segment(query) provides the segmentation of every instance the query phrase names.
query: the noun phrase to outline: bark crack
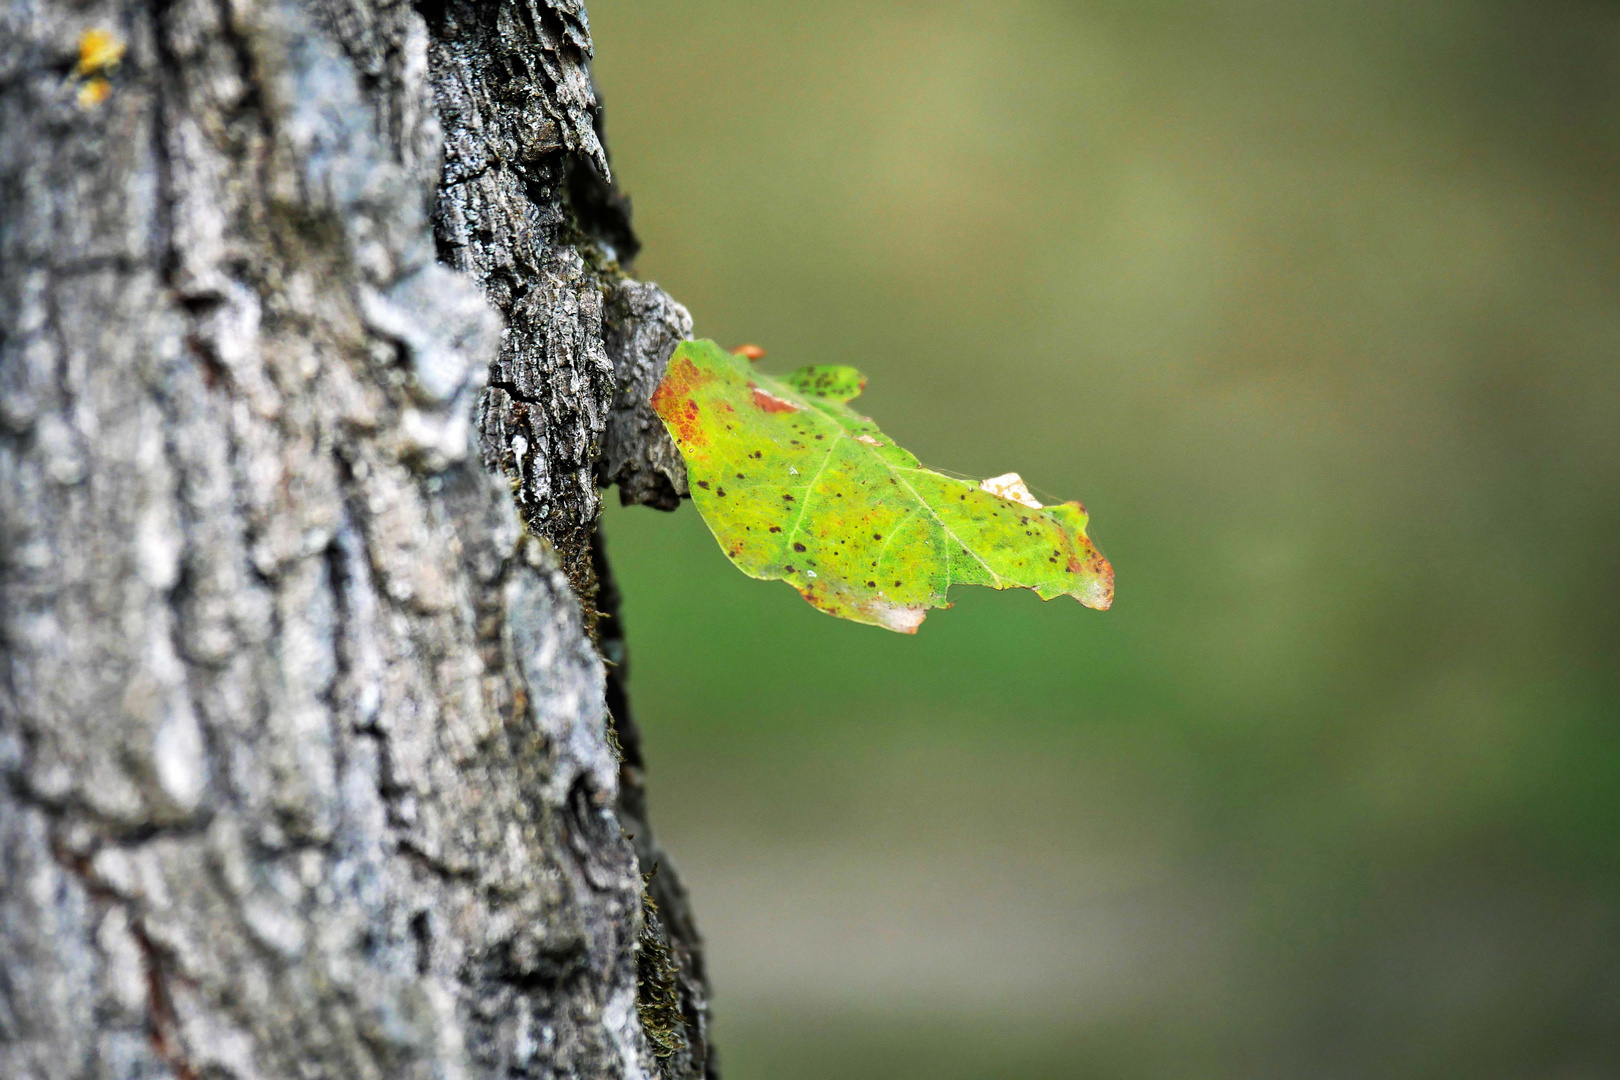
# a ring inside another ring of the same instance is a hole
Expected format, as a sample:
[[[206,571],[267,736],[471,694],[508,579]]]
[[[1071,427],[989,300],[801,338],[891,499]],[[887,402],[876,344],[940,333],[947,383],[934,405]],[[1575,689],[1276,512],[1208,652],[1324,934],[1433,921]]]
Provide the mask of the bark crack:
[[[165,977],[163,958],[138,920],[131,920],[131,929],[140,948],[146,972],[150,1042],[155,1055],[172,1070],[178,1080],[196,1080],[198,1073],[186,1058],[176,1036],[177,1020]]]

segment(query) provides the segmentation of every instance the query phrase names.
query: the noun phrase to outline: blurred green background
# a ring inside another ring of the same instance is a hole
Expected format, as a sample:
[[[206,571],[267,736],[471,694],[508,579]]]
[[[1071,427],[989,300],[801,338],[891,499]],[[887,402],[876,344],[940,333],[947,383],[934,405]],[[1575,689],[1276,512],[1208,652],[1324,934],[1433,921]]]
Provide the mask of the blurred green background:
[[[1598,2],[1045,0],[883,4],[778,0],[590,0],[613,159],[646,246],[637,269],[691,307],[700,336],[768,346],[767,369],[852,362],[871,377],[863,409],[929,464],[983,477],[1016,468],[1040,491],[1083,499],[1120,582],[1112,612],[969,588],[911,639],[834,620],[729,566],[694,511],[610,510],[605,528],[622,584],[656,820],[690,884],[710,944],[723,1063],[730,1080],[818,1078],[1620,1077],[1620,6]]]

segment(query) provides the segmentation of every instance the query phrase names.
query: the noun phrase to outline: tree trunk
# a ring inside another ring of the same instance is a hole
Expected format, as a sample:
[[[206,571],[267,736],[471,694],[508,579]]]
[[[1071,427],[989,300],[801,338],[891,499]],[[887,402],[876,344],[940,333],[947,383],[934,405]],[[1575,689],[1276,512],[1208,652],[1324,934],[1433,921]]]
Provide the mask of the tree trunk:
[[[0,0],[0,919],[0,1078],[713,1077],[700,944],[679,885],[648,830],[612,582],[594,535],[599,483],[618,482],[626,498],[670,507],[685,490],[684,470],[645,400],[690,319],[658,289],[623,276],[635,248],[626,205],[608,181],[584,10],[572,0],[106,0]]]

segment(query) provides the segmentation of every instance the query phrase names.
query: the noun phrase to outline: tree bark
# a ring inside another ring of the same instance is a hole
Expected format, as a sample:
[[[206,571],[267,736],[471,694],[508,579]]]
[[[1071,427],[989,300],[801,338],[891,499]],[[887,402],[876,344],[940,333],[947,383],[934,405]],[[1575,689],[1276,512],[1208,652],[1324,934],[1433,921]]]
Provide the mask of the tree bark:
[[[564,0],[2,0],[0,54],[0,1077],[13,1078],[715,1077],[700,943],[684,895],[648,826],[615,591],[595,532],[600,484],[617,482],[626,499],[671,507],[686,490],[680,460],[645,401],[690,318],[656,287],[625,276],[636,242],[608,170],[583,7]]]

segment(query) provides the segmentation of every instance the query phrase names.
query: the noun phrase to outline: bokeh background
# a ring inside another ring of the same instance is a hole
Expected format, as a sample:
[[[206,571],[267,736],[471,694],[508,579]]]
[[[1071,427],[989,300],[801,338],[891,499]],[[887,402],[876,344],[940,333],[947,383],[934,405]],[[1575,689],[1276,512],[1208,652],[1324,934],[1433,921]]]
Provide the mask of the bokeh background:
[[[694,511],[610,510],[605,526],[626,598],[634,699],[648,745],[655,817],[689,884],[710,945],[723,1063],[730,1080],[1247,1077],[1620,1077],[1620,5],[1570,0],[988,0],[930,3],[775,0],[590,0],[613,159],[646,246],[637,267],[691,307],[701,336],[768,346],[767,368],[852,362],[871,377],[864,408],[927,463],[981,477],[1016,469],[1041,491],[1084,500],[1120,583],[1112,612],[969,588],[910,639],[824,617],[781,584],[750,581],[727,564]]]

